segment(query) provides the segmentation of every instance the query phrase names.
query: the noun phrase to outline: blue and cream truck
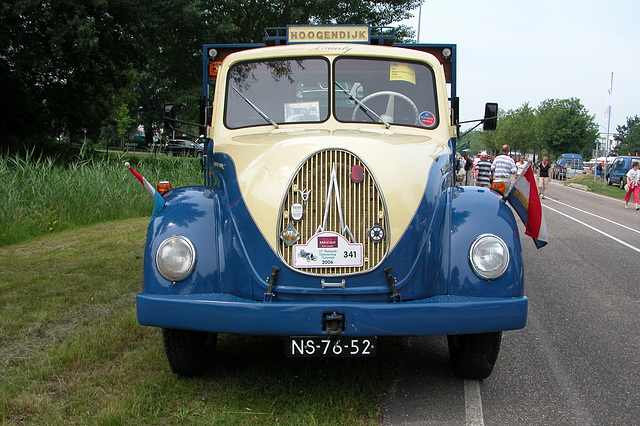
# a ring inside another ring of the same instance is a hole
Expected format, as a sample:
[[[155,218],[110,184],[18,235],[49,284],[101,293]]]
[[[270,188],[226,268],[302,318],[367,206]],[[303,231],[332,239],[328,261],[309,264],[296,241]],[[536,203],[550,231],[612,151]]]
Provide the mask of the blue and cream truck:
[[[489,188],[455,186],[455,156],[459,125],[456,85],[456,44],[396,44],[394,36],[377,36],[369,26],[291,26],[266,30],[265,44],[203,45],[203,100],[200,126],[204,135],[203,185],[169,189],[163,193],[164,207],[149,221],[142,292],[137,295],[137,316],[141,325],[161,328],[168,361],[174,373],[185,376],[201,375],[214,364],[217,333],[281,336],[288,356],[375,356],[379,340],[389,336],[447,335],[452,369],[464,378],[481,379],[488,377],[497,358],[503,331],[525,327],[527,308],[519,231],[510,208]],[[486,131],[496,127],[497,104],[487,104],[482,122]]]

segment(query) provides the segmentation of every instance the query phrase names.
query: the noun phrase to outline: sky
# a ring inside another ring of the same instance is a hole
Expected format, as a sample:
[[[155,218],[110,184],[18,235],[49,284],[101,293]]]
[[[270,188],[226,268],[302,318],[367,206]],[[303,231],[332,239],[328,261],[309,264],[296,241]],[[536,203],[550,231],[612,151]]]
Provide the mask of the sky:
[[[604,114],[608,101],[608,91],[612,86],[610,132],[615,134],[617,126],[626,125],[628,117],[640,116],[640,0],[536,0],[425,0],[421,8],[419,43],[457,43],[458,85],[462,121],[482,118],[485,102],[497,102],[504,111],[517,109],[527,103],[534,109],[544,100],[578,98],[599,125],[602,132],[606,133],[608,124]],[[417,32],[420,9],[415,9],[414,18],[400,22],[411,27]]]

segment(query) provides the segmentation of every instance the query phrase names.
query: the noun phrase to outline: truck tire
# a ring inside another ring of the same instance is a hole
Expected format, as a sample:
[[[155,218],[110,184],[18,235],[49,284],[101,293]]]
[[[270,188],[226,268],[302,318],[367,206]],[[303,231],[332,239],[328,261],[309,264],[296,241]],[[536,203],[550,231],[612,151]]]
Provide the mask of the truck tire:
[[[163,342],[167,359],[172,370],[176,375],[187,377],[201,376],[210,368],[213,362],[217,340],[217,334],[196,331],[167,329],[162,329]]]
[[[458,375],[464,379],[481,380],[487,378],[491,373],[498,356],[501,340],[502,332],[493,332],[491,333],[460,335],[448,335],[448,343],[451,366]]]

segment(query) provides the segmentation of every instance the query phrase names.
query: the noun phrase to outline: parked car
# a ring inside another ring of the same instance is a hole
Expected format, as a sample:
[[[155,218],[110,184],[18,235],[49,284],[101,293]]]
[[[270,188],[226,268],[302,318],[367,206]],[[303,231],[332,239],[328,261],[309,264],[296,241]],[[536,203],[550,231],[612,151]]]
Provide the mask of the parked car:
[[[169,156],[187,156],[200,157],[203,155],[204,147],[203,143],[194,142],[189,140],[175,139],[170,139],[165,145],[164,149],[164,153]]]
[[[567,170],[569,169],[577,174],[585,173],[583,169],[584,165],[583,159],[580,154],[569,153],[565,153],[560,156],[553,165],[552,174],[553,179],[563,180],[567,179]]]
[[[626,181],[626,174],[632,167],[633,162],[640,162],[640,157],[632,156],[620,156],[616,157],[609,167],[606,178],[609,185],[615,184],[620,186],[620,188],[624,188]]]

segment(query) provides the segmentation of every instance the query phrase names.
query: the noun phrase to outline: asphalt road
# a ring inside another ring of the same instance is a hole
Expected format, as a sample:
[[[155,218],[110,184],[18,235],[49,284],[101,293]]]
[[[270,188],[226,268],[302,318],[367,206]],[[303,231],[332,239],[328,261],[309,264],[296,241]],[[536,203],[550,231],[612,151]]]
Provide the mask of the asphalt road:
[[[525,292],[529,299],[528,324],[523,330],[504,332],[500,355],[492,375],[484,381],[464,381],[449,370],[446,337],[404,338],[399,352],[398,377],[386,399],[384,425],[420,424],[431,425],[636,425],[640,424],[640,211],[635,211],[633,203],[625,210],[624,202],[552,183],[543,206],[550,244],[539,250],[521,228],[525,266]]]

